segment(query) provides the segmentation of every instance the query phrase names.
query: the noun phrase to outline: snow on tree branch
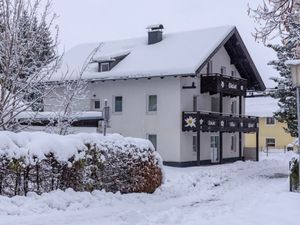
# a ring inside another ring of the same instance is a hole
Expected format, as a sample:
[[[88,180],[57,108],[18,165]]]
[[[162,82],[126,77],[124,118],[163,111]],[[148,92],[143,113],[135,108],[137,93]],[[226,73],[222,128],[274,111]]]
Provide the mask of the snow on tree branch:
[[[248,13],[254,20],[258,25],[254,33],[256,40],[261,41],[265,44],[268,40],[272,40],[274,38],[279,35],[285,37],[289,31],[289,23],[293,21],[299,23],[300,15],[300,0],[268,0],[267,2],[263,0],[262,4],[259,5],[255,8],[248,7]]]
[[[51,5],[49,1],[45,5],[41,14],[40,8],[42,5],[40,0],[0,0],[0,129],[5,130],[15,130],[17,125],[17,117],[21,112],[33,109],[39,110],[42,106],[43,98],[50,93],[50,89],[45,87],[44,81],[50,78],[56,71],[60,63],[61,59],[57,52],[57,34],[53,36],[50,31],[52,27],[55,16],[51,11]]]
[[[87,81],[83,79],[83,75],[85,71],[88,66],[92,61],[94,56],[99,50],[104,43],[100,43],[98,47],[94,49],[86,59],[77,77],[74,81],[67,78],[71,78],[74,71],[67,71],[59,84],[55,86],[51,93],[51,97],[55,99],[51,107],[55,107],[55,112],[52,113],[52,118],[49,118],[50,122],[45,131],[49,131],[52,133],[57,133],[61,135],[65,135],[69,134],[69,130],[73,122],[80,116],[81,112],[75,109],[76,107],[88,98]]]

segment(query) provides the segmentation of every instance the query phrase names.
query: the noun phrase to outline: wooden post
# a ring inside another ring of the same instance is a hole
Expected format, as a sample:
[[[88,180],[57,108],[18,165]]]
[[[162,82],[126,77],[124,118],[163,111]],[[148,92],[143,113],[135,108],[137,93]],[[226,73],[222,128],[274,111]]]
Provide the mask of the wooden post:
[[[259,130],[257,130],[256,135],[256,161],[259,161]]]
[[[219,133],[219,152],[220,158],[219,163],[222,164],[223,162],[223,133],[221,130]],[[224,94],[220,93],[219,104],[220,115],[222,116],[223,110],[223,95]]]
[[[242,157],[242,132],[239,132],[239,158],[241,161]],[[241,118],[242,112],[242,96],[239,96],[239,115]]]
[[[197,166],[200,166],[200,136],[201,132],[198,128],[197,133]]]

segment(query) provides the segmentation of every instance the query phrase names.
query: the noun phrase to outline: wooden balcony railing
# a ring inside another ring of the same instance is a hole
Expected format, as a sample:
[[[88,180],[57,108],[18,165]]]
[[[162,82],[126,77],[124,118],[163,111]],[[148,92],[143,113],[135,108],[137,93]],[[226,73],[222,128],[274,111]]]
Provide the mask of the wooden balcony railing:
[[[247,80],[239,78],[223,75],[217,73],[213,73],[211,74],[202,74],[201,77],[201,93],[208,93],[212,94],[223,93],[225,97],[226,96],[246,96],[247,82]]]
[[[225,132],[237,132],[250,133],[258,131],[258,124],[259,122],[258,117],[245,116],[239,115],[228,115],[219,113],[205,112],[198,111],[196,112],[182,112],[182,131],[191,131],[195,132],[199,130],[205,132],[216,132],[220,131]]]

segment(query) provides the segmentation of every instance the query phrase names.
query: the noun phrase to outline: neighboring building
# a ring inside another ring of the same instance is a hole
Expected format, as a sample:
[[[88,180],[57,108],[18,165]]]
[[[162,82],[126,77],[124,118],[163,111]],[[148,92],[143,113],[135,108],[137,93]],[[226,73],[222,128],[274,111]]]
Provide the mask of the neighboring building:
[[[232,26],[228,26],[170,34],[163,34],[163,25],[148,26],[148,38],[140,38],[102,43],[100,48],[87,68],[83,76],[89,83],[89,90],[90,98],[83,101],[78,106],[78,110],[100,110],[103,106],[104,100],[108,99],[111,110],[111,118],[109,132],[116,132],[126,136],[148,138],[153,144],[162,157],[166,165],[181,166],[188,166],[230,162],[242,159],[244,155],[244,132],[257,132],[257,117],[244,117],[245,111],[244,99],[247,89],[258,90],[264,90],[265,86],[236,28]],[[64,65],[68,65],[68,69],[80,69],[90,52],[100,44],[82,44],[66,52]],[[51,98],[45,99],[45,110],[55,110],[56,99]],[[51,81],[60,81],[60,73]],[[76,79],[75,73],[68,79]],[[57,93],[62,92],[62,87],[57,89]]]
[[[247,98],[246,103],[246,115],[254,115],[259,116],[259,149],[266,149],[267,147],[270,149],[283,149],[293,142],[295,138],[291,137],[289,133],[288,133],[283,129],[287,127],[286,123],[281,123],[277,121],[274,117],[274,112],[279,111],[278,100],[270,97],[255,97],[251,98]],[[245,146],[248,148],[254,148],[256,145],[255,135],[251,134],[246,134],[246,142]]]

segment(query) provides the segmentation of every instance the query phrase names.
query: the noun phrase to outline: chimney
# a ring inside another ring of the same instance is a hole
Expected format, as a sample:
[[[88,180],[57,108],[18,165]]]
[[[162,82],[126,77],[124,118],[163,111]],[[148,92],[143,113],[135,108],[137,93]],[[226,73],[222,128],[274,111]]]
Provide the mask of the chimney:
[[[148,45],[154,44],[159,42],[162,41],[163,37],[163,32],[164,26],[161,24],[158,24],[154,25],[150,25],[146,28],[148,31]]]

